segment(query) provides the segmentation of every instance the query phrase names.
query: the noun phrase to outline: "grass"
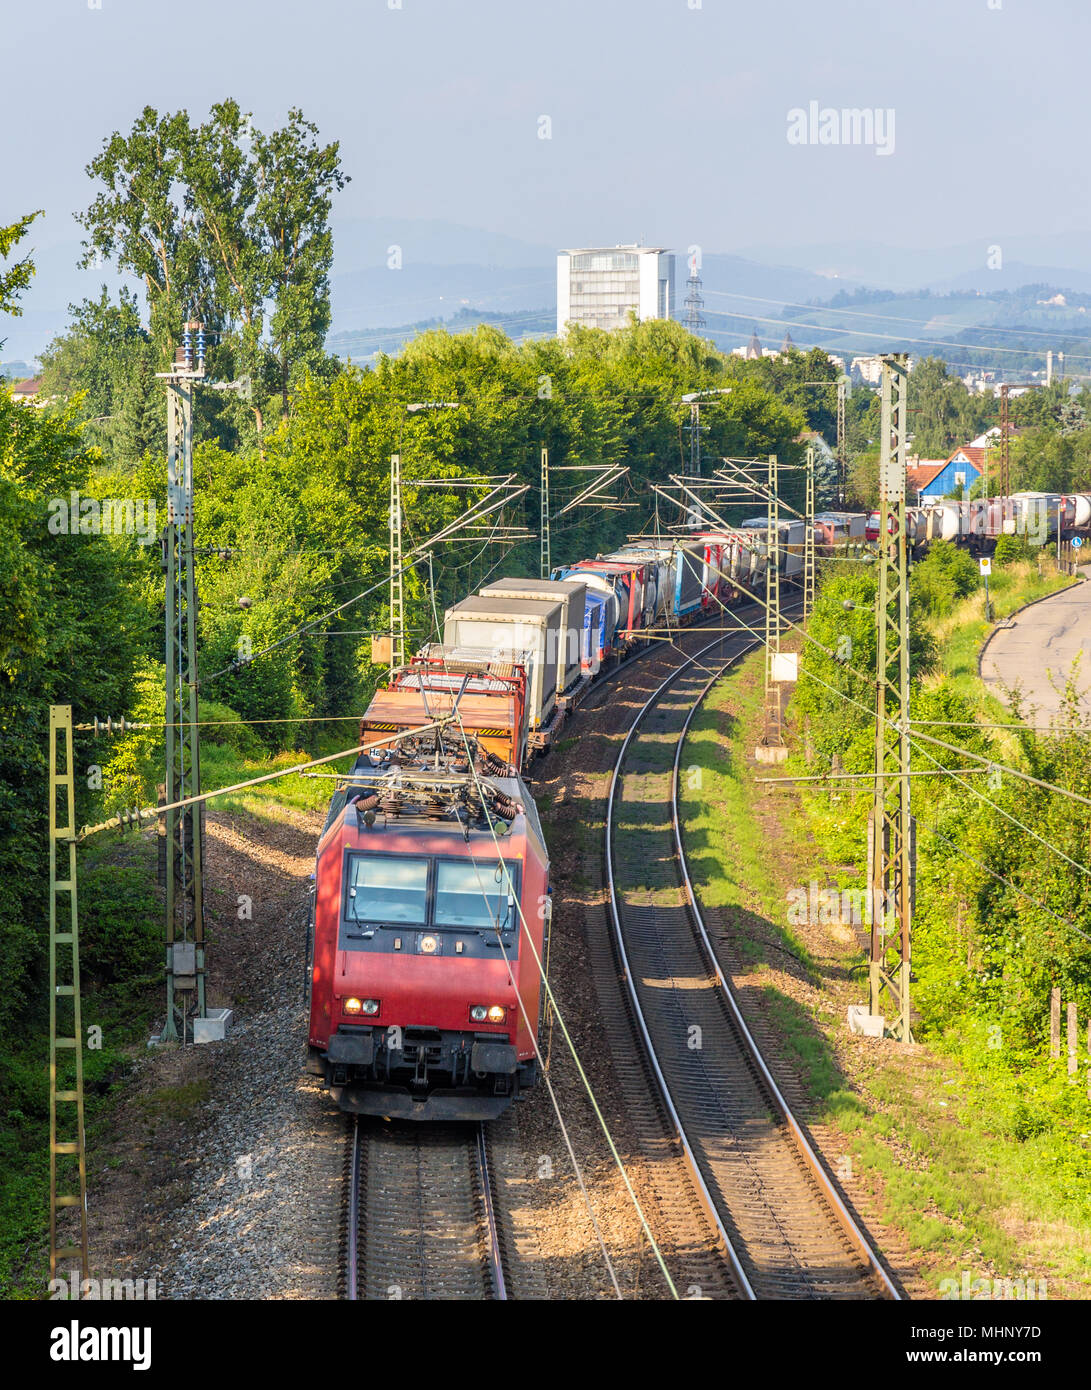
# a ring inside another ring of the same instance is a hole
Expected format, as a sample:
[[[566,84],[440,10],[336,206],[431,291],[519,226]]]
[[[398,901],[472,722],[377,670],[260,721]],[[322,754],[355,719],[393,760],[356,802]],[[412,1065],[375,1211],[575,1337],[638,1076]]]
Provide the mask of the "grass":
[[[276,808],[287,806],[300,811],[325,811],[336,784],[330,777],[313,777],[288,773],[289,768],[336,751],[356,735],[354,731],[342,741],[326,737],[319,741],[318,752],[287,751],[266,757],[250,758],[225,745],[202,746],[201,761],[202,789],[208,791],[229,786],[277,771],[287,774],[255,787],[216,798],[210,803],[210,809],[223,812],[242,812],[266,821],[277,820]],[[354,759],[346,757],[314,770],[321,773],[350,772]]]
[[[935,676],[926,678],[925,684],[944,678],[960,694],[972,699],[980,699],[985,691],[978,677],[978,656],[991,627],[984,617],[985,594],[983,587],[957,604],[951,614],[931,624],[940,654]],[[998,567],[990,577],[989,595],[994,622],[1005,618],[1025,604],[1066,587],[1073,582],[1070,577],[1058,573],[1047,560],[1040,575],[1036,561],[1025,560]]]
[[[161,1088],[146,1096],[139,1097],[136,1102],[149,1119],[165,1119],[175,1122],[182,1122],[190,1118],[198,1107],[206,1103],[210,1092],[210,1083],[207,1078],[175,1086]]]
[[[1012,1278],[1025,1272],[1063,1279],[1076,1289],[1091,1274],[1091,1205],[1087,1193],[1089,1134],[1078,1135],[1078,1099],[1048,1062],[1030,1061],[1020,1070],[993,1065],[975,1019],[966,1019],[963,1029],[945,1037],[929,1036],[931,1067],[876,1067],[857,1097],[829,1094],[829,1113],[854,1140],[856,1155],[881,1177],[886,1201],[916,1246],[934,1257],[930,1275],[936,1281],[967,1267]],[[1006,717],[1006,709],[989,694],[977,674],[978,653],[988,633],[983,589],[956,605],[950,614],[932,625],[940,657],[926,684],[952,684],[987,720]],[[1003,618],[1027,603],[1067,586],[1072,580],[1031,560],[1000,567],[989,586],[995,618]],[[819,847],[843,851],[843,818],[826,796],[808,792],[803,799],[808,821]]]
[[[759,958],[745,924],[749,913],[762,918],[773,928],[781,945],[813,975],[816,967],[805,945],[785,926],[785,887],[772,868],[765,833],[755,813],[759,792],[745,770],[750,750],[739,729],[753,725],[763,698],[761,683],[730,677],[714,686],[690,725],[681,761],[679,790],[680,810],[686,849],[693,873],[703,881],[702,898],[707,907],[734,909],[737,924],[743,927],[738,943],[745,959]],[[747,664],[750,673],[761,668],[752,658]]]
[[[812,1119],[841,1135],[848,1160],[916,1250],[922,1276],[934,1287],[969,1270],[974,1278],[1047,1278],[1053,1295],[1082,1296],[1091,1271],[1091,1135],[1078,1099],[1055,1063],[1039,1066],[1033,1078],[990,1066],[984,1041],[970,1036],[931,1039],[929,1049],[856,1051],[847,1077],[837,1054],[844,1020],[831,1006],[807,1008],[770,982],[761,987],[762,1012],[773,1022],[813,1101]],[[785,927],[784,878],[805,884],[817,864],[830,864],[829,878],[859,886],[864,848],[859,799],[826,790],[762,795],[749,756],[760,723],[761,659],[758,655],[714,687],[684,749],[682,764],[698,771],[682,802],[686,841],[696,882],[706,904],[731,910],[745,957],[757,971],[775,969],[778,942],[806,963],[810,977],[820,981],[824,965]],[[983,595],[973,595],[935,626],[943,672],[983,709],[986,697],[976,671],[977,650],[988,630],[983,618]],[[1066,579],[1024,563],[1004,567],[991,591],[999,616],[1066,584]],[[848,960],[860,999],[867,988],[863,954]],[[1025,1113],[1037,1114],[1048,1107],[1049,1122],[1026,1126]]]

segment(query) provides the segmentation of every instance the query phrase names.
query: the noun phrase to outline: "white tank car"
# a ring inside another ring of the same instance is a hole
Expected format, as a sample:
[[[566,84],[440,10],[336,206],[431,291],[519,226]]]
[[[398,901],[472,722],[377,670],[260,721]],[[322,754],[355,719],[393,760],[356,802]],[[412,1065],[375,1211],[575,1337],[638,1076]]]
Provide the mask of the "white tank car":
[[[931,543],[940,540],[955,542],[968,533],[968,504],[951,501],[943,501],[935,504],[928,509],[927,538]]]
[[[1028,538],[1032,544],[1044,544],[1057,533],[1058,515],[1063,500],[1060,494],[1027,491],[1012,494],[1013,525],[1005,525],[1005,530]]]
[[[1070,499],[1073,504],[1073,518],[1071,524],[1076,530],[1086,530],[1091,528],[1091,494],[1085,493],[1070,494]]]

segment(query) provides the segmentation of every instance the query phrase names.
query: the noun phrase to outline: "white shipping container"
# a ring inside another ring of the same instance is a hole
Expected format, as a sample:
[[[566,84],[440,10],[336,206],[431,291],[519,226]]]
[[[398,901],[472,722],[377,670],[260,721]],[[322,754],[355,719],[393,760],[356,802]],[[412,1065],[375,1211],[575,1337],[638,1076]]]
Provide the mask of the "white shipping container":
[[[470,596],[445,612],[444,645],[450,647],[471,647],[487,649],[497,659],[514,659],[524,653],[532,654],[532,666],[528,674],[528,729],[535,730],[548,723],[556,704],[557,682],[557,656],[561,646],[562,605],[558,602],[507,598],[492,596]]]
[[[494,581],[481,589],[481,596],[534,600],[546,602],[559,602],[562,610],[560,627],[561,637],[557,663],[557,693],[561,694],[579,679],[581,672],[581,650],[585,611],[586,582],[571,579],[560,581],[526,578],[513,578]]]

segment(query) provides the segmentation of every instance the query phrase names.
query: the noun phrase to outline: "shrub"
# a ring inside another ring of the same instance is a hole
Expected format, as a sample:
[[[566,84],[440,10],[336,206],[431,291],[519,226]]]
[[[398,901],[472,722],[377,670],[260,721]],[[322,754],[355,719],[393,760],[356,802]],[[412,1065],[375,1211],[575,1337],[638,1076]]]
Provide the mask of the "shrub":
[[[104,866],[84,870],[80,879],[80,946],[81,968],[85,983],[114,984],[147,974],[160,963],[161,930],[160,910],[143,867]]]
[[[1011,535],[1002,535],[997,540],[993,557],[998,567],[1019,561],[1028,557],[1028,549],[1025,539]]]

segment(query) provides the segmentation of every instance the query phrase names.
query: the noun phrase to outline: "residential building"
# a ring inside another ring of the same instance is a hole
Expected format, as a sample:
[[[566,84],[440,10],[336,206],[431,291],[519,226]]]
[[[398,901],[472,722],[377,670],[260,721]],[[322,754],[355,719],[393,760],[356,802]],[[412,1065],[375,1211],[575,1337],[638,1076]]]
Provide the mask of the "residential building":
[[[879,356],[853,357],[851,364],[851,375],[853,379],[858,379],[864,383],[873,386],[879,386],[881,382],[881,360]]]
[[[964,444],[956,449],[947,460],[919,465],[917,469],[908,469],[909,489],[917,489],[920,504],[925,504],[958,492],[961,487],[963,498],[968,498],[970,490],[984,470],[984,448]]]
[[[557,263],[557,333],[562,336],[568,323],[611,330],[626,326],[633,311],[640,320],[672,318],[675,311],[675,256],[667,249],[630,245],[619,245],[611,248],[580,248],[559,252]]]
[[[17,382],[12,388],[12,397],[15,402],[25,404],[45,405],[45,401],[39,399],[43,379],[40,375],[32,378]]]

